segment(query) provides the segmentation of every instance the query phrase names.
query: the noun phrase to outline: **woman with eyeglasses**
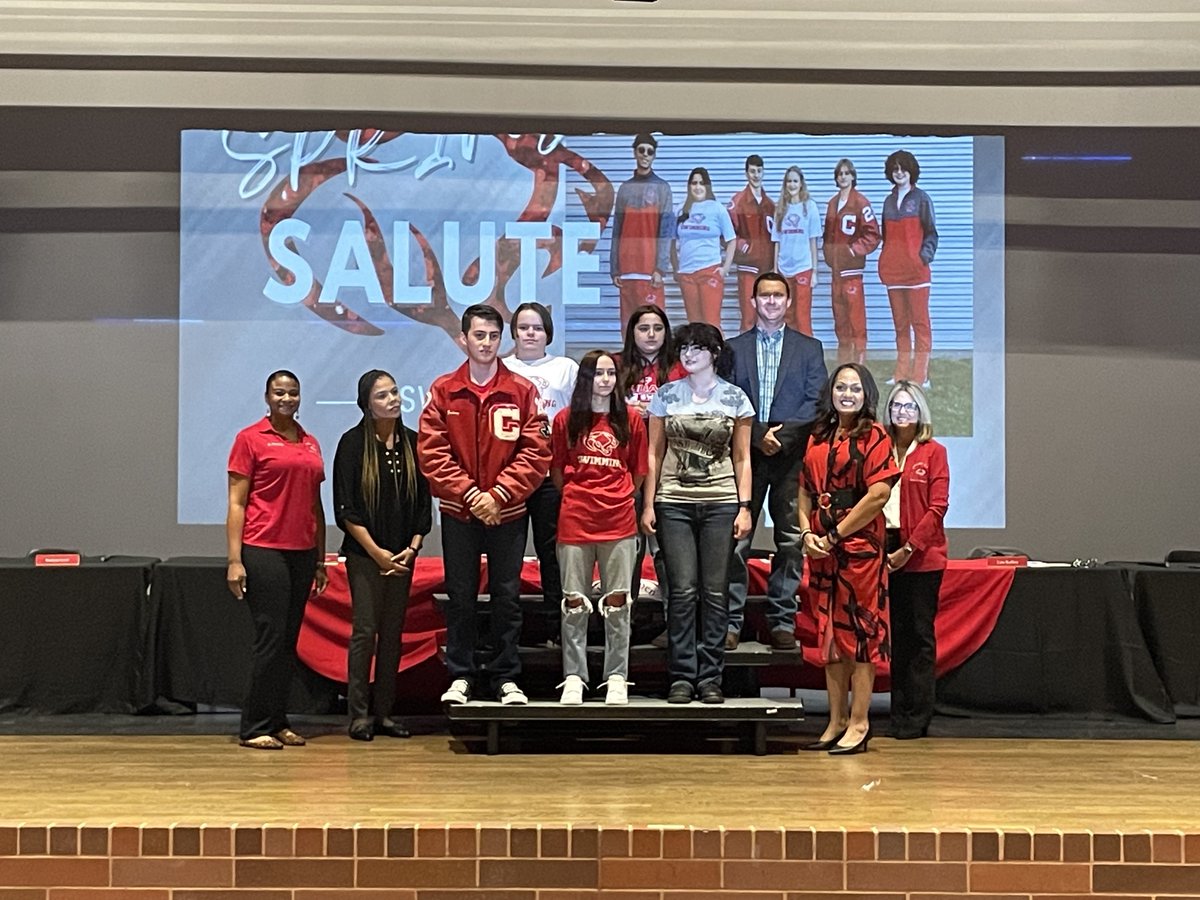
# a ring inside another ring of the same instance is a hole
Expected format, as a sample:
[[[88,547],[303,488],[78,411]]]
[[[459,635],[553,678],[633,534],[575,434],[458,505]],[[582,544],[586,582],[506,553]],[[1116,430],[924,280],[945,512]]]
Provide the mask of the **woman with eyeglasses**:
[[[945,447],[935,440],[927,397],[918,385],[902,380],[891,389],[884,419],[893,442],[893,457],[901,473],[899,490],[893,490],[884,511],[887,534],[892,649],[891,732],[895,739],[924,738],[934,711],[936,644],[934,624],[941,581],[947,564],[947,542],[942,522],[948,509],[949,471]]]
[[[726,207],[717,201],[707,169],[698,166],[690,172],[686,198],[676,218],[676,235],[672,250],[672,258],[687,317],[690,322],[706,322],[720,328],[725,280],[729,274],[737,248],[732,220]]]
[[[643,531],[659,536],[668,575],[668,703],[688,703],[697,695],[702,703],[723,704],[722,678],[728,617],[728,569],[734,542],[750,532],[750,433],[755,411],[746,393],[717,374],[726,361],[726,346],[717,327],[706,323],[688,323],[677,330],[675,338],[686,377],[660,386],[649,406],[649,465],[644,487]]]
[[[810,564],[809,585],[815,608],[819,651],[823,660],[830,709],[828,725],[818,741],[802,749],[839,755],[866,752],[871,734],[868,716],[876,665],[890,656],[888,620],[888,586],[884,544],[885,532],[882,512],[899,472],[893,459],[889,435],[875,417],[879,393],[869,370],[856,363],[846,363],[834,370],[823,390],[805,458],[798,499],[803,545]]]
[[[816,283],[815,264],[818,238],[822,233],[821,217],[817,202],[811,198],[801,168],[791,165],[785,172],[781,192],[776,207],[772,239],[776,244],[775,270],[789,278],[792,300],[788,323],[793,329],[814,337],[811,319],[812,290]]]

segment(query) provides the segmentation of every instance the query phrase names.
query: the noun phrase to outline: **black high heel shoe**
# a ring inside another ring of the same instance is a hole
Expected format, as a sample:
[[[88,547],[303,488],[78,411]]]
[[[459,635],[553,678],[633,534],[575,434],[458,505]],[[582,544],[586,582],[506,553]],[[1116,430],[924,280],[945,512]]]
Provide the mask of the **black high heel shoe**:
[[[831,755],[848,755],[862,753],[866,752],[868,748],[868,743],[872,735],[870,726],[869,725],[859,742],[853,745],[841,746],[836,744],[827,751]]]
[[[804,751],[820,752],[829,750],[836,745],[845,734],[845,728],[843,730],[831,738],[823,741],[819,740],[802,746],[800,749]]]

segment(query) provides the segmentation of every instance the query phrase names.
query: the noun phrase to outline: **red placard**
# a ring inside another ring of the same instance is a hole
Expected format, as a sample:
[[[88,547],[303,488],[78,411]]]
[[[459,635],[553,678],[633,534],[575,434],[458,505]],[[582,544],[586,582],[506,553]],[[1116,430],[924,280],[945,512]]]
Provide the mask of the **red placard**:
[[[1022,556],[993,556],[986,558],[986,565],[996,567],[1026,567],[1028,563],[1028,557]]]
[[[81,556],[77,553],[39,553],[34,555],[34,565],[38,567],[48,567],[79,566],[81,561]]]

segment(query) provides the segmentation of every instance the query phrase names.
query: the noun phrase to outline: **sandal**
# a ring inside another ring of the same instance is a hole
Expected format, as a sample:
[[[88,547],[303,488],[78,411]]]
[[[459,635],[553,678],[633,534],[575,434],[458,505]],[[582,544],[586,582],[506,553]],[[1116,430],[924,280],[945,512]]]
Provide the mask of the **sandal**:
[[[296,747],[306,745],[306,740],[298,734],[289,728],[285,728],[275,733],[274,738],[279,741],[282,745]]]
[[[248,739],[241,739],[239,742],[240,746],[253,749],[268,750],[282,750],[284,745],[281,741],[270,735],[261,735],[256,737]]]

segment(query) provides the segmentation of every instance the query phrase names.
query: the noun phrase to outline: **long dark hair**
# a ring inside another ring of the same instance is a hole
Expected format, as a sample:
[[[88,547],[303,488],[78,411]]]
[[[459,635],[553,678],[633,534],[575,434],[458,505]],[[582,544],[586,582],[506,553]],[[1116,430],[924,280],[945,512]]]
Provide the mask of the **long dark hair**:
[[[692,178],[699,174],[706,188],[706,200],[715,200],[715,195],[712,185],[711,178],[707,169],[703,167],[696,167],[691,172],[687,180],[687,188],[685,194],[685,199],[677,219],[677,223],[681,224],[688,219],[694,201],[690,189]]]
[[[675,360],[670,322],[665,311],[652,303],[637,307],[631,314],[626,325],[623,348],[618,361],[619,369],[618,389],[624,401],[640,378],[644,365],[642,356],[636,344],[636,326],[642,315],[651,314],[657,316],[664,327],[663,343],[655,362],[657,377],[657,384],[661,385],[667,382],[669,372]]]
[[[863,365],[856,363],[843,363],[835,368],[825,383],[818,403],[817,416],[813,423],[812,436],[815,441],[830,440],[839,427],[839,416],[833,406],[832,391],[839,374],[846,369],[851,369],[858,374],[863,386],[863,404],[848,435],[851,439],[865,434],[877,420],[876,408],[879,396],[877,385],[869,370]]]
[[[616,355],[607,350],[595,349],[586,353],[580,361],[578,372],[570,403],[568,419],[568,445],[573,446],[590,430],[592,423],[592,394],[598,359],[608,357],[616,361]],[[609,421],[614,435],[622,447],[630,439],[630,429],[625,399],[617,384],[610,396]]]
[[[378,513],[380,473],[376,432],[370,410],[370,399],[376,383],[384,377],[395,382],[394,377],[384,370],[373,369],[360,376],[357,387],[357,404],[363,414],[359,426],[363,440],[361,490],[369,516],[373,521]],[[397,419],[395,427],[395,441],[400,445],[403,456],[403,481],[395,483],[397,496],[405,499],[410,504],[415,502],[416,469],[415,457],[401,420]]]

